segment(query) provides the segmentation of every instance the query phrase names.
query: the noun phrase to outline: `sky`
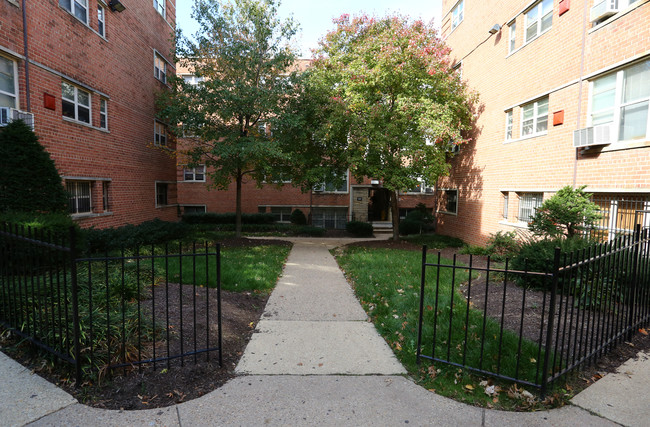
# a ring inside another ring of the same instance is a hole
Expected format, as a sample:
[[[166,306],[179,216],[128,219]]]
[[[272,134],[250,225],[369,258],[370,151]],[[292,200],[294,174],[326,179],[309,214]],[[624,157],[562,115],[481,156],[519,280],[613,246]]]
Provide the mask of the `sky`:
[[[423,1],[407,0],[400,1],[392,0],[283,0],[279,10],[281,18],[292,16],[299,24],[300,30],[296,37],[296,41],[303,57],[311,57],[310,49],[317,47],[318,40],[322,38],[326,33],[334,29],[332,19],[345,13],[356,15],[363,13],[380,17],[397,13],[426,21],[434,20],[434,24],[439,28],[441,15],[441,0],[427,0]],[[198,26],[191,16],[193,0],[177,0],[176,20],[184,35],[192,35],[198,30]]]

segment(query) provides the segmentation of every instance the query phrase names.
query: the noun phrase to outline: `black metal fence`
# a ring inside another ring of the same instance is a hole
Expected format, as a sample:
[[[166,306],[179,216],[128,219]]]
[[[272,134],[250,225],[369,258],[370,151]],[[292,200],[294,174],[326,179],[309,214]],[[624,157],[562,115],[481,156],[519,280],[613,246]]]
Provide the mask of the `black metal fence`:
[[[539,388],[543,394],[562,376],[582,365],[593,361],[633,334],[650,321],[650,232],[638,226],[634,234],[622,236],[578,252],[563,254],[557,248],[546,273],[510,270],[508,260],[502,268],[494,268],[489,258],[484,265],[478,265],[472,256],[468,265],[458,263],[455,256],[451,264],[444,264],[439,255],[434,263],[427,262],[427,248],[423,247],[419,330],[417,350],[418,362],[423,359],[457,366],[479,373]],[[433,279],[427,280],[427,269],[432,269]]]
[[[222,364],[221,292],[220,245],[202,244],[144,247],[116,253],[80,257],[75,246],[76,238],[73,228],[67,238],[60,238],[30,229],[5,224],[0,231],[0,323],[21,337],[74,366],[77,384],[81,384],[83,376],[104,375],[116,368],[169,367],[191,361],[208,361],[216,354],[217,363]]]

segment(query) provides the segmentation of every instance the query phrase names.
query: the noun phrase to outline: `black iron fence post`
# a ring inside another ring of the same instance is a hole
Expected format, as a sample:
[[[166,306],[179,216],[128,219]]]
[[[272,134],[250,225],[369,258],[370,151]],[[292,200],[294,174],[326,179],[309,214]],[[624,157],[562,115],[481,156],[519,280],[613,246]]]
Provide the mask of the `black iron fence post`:
[[[419,313],[418,334],[417,341],[416,358],[416,362],[419,366],[420,363],[421,347],[423,324],[424,296],[425,296],[425,279],[426,267],[427,249],[427,245],[423,245],[422,250],[421,280],[420,295]]]
[[[75,372],[76,381],[75,386],[80,387],[82,379],[82,375],[80,341],[80,330],[79,307],[78,295],[77,266],[76,232],[74,227],[70,227],[70,263],[71,285],[73,320],[73,344]]]
[[[629,285],[630,287],[629,296],[630,294],[628,321],[628,328],[627,339],[631,340],[634,334],[636,294],[638,287],[638,283],[639,251],[641,243],[641,224],[636,224],[633,236],[633,260],[631,280]]]
[[[554,254],[554,262],[553,269],[551,293],[549,307],[549,313],[544,358],[542,371],[541,386],[541,393],[543,399],[547,391],[549,370],[549,364],[552,352],[551,350],[554,325],[555,310],[557,291],[559,279],[559,274],[561,250],[556,247]]]

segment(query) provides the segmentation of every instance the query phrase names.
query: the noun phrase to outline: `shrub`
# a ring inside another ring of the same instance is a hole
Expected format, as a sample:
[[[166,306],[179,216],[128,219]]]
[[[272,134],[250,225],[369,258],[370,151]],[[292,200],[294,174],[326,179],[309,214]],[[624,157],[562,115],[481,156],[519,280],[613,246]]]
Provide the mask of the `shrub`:
[[[182,221],[189,224],[235,224],[236,220],[236,216],[235,213],[190,213],[182,216]],[[275,220],[272,214],[264,213],[258,213],[254,214],[242,214],[242,224],[271,224],[275,222]]]
[[[539,236],[554,238],[564,236],[571,238],[583,230],[590,228],[602,217],[599,212],[599,206],[591,201],[591,194],[584,192],[585,185],[575,189],[570,186],[565,186],[549,199],[544,202],[541,207],[537,209],[529,225],[530,230],[535,234]]]
[[[48,153],[38,141],[37,136],[22,120],[10,122],[6,127],[0,128],[0,156],[3,166],[0,175],[0,212],[16,211],[23,212],[44,212],[63,213],[67,212],[67,195],[58,172]]]
[[[358,221],[351,221],[346,224],[346,231],[356,236],[361,237],[372,237],[374,230],[372,224],[370,223]]]
[[[399,235],[406,235],[417,234],[421,233],[423,226],[422,222],[406,218],[399,223]]]
[[[139,246],[165,243],[171,240],[182,239],[188,235],[189,229],[187,224],[179,222],[166,222],[159,219],[156,219],[136,225],[129,224],[118,228],[96,229],[92,228],[84,231],[85,239],[89,251],[94,252],[100,252],[109,251],[121,248],[134,248]]]
[[[290,222],[293,224],[298,225],[306,225],[307,223],[307,219],[304,213],[299,209],[295,209],[291,214],[290,218]]]
[[[517,235],[514,231],[506,232],[498,231],[498,232],[490,235],[486,249],[486,252],[490,255],[497,261],[501,261],[514,256],[518,253],[520,245],[519,241],[517,239]]]
[[[324,236],[326,230],[323,228],[311,226],[301,226],[295,228],[293,234],[303,236],[316,237],[320,237]]]

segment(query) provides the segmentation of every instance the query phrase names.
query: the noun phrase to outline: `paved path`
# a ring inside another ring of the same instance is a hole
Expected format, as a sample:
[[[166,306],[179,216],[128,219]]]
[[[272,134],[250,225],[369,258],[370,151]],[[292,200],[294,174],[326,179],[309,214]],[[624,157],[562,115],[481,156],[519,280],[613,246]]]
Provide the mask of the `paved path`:
[[[263,316],[237,368],[240,375],[220,388],[198,399],[171,407],[133,412],[101,410],[79,404],[69,395],[0,354],[0,425],[111,425],[184,426],[207,425],[402,425],[573,426],[648,425],[650,414],[647,403],[650,360],[646,357],[625,365],[621,374],[609,375],[576,397],[573,404],[556,410],[531,413],[514,413],[489,410],[468,406],[424,390],[402,374],[404,370],[367,318],[327,249],[345,242],[325,239],[294,239],[294,245],[282,277],[270,298]]]

